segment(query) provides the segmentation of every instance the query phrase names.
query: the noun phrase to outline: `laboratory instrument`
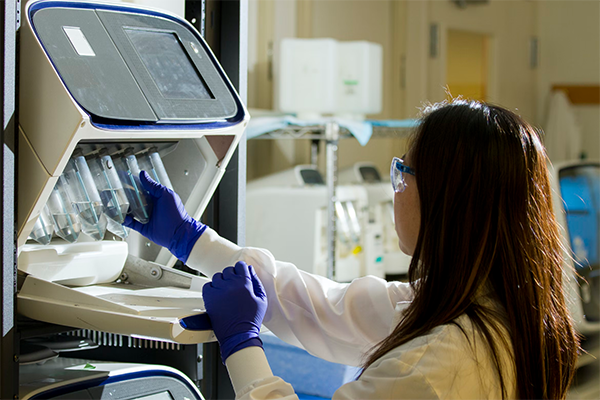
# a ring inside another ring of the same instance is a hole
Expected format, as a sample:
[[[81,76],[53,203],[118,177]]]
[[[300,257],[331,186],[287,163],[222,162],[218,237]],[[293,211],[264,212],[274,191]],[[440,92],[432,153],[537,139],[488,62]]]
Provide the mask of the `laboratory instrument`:
[[[392,280],[406,280],[411,258],[400,250],[394,220],[394,207],[393,203],[394,193],[390,182],[382,179],[376,165],[370,162],[359,162],[338,171],[338,183],[349,185],[361,185],[368,193],[368,229],[375,234],[368,235],[374,239],[380,231],[381,235],[380,243],[383,248],[383,268],[386,278]],[[372,260],[372,256],[367,259]]]
[[[179,399],[200,400],[204,399],[198,389],[189,378],[176,369],[161,365],[156,365],[129,363],[105,362],[81,359],[59,357],[39,365],[25,365],[20,367],[20,379],[19,398],[24,400],[45,399],[92,399],[131,400],[168,400]]]
[[[600,237],[598,233],[600,209],[600,160],[573,160],[556,163],[551,167],[554,209],[561,228],[564,250],[563,258],[565,294],[575,328],[582,336],[582,352],[577,363],[576,377],[569,390],[568,399],[597,399],[600,393],[597,376],[600,371],[597,360],[600,353],[598,338],[600,331],[600,277],[597,272],[600,262]]]
[[[203,307],[201,287],[208,280],[170,268],[177,262],[169,251],[147,240],[136,232],[123,230],[120,224],[127,213],[143,223],[152,211],[139,184],[139,168],[146,168],[165,184],[177,190],[191,217],[199,219],[207,206],[235,150],[249,119],[249,115],[226,75],[202,37],[188,22],[174,14],[124,3],[102,3],[90,1],[67,1],[32,0],[23,5],[20,33],[19,162],[17,233],[18,237],[18,312],[32,319],[71,327],[172,342],[193,344],[215,340]],[[40,216],[48,230],[50,225],[44,215],[46,208],[53,222],[55,234],[47,245],[38,231]],[[32,233],[40,242],[28,241]]]
[[[572,161],[559,163],[553,166],[552,173],[554,189],[554,206],[557,218],[562,227],[563,243],[567,250],[564,255],[566,284],[566,290],[571,313],[577,330],[584,335],[600,332],[600,258],[599,253],[600,241],[599,237],[600,223],[600,163],[593,161]]]
[[[321,175],[315,165],[300,165],[293,168],[251,181],[247,184],[246,205],[247,210],[246,225],[247,246],[262,247],[272,252],[276,259],[294,263],[298,268],[327,277],[327,257],[328,253],[327,232],[327,209],[328,203],[327,188]],[[365,265],[365,228],[364,219],[367,202],[367,194],[364,188],[357,186],[340,186],[336,187],[335,211],[336,217],[335,280],[343,282],[368,274],[378,274],[377,271],[368,271]]]

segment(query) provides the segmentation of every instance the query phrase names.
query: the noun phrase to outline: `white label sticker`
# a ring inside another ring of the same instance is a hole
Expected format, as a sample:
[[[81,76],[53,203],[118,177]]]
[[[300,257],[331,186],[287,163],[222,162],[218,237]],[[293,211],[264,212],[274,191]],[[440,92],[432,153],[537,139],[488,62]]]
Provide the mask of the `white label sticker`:
[[[69,39],[75,50],[80,56],[95,56],[95,53],[87,40],[80,27],[63,26],[63,29]]]

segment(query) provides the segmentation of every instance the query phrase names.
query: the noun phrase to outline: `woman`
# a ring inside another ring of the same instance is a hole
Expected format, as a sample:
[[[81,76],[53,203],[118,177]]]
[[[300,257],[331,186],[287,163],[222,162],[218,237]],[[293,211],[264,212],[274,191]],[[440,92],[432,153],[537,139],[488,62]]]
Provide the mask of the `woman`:
[[[160,244],[168,247],[178,258],[214,279],[203,288],[206,305],[238,398],[296,398],[292,387],[271,374],[258,337],[261,322],[282,339],[327,360],[364,367],[361,376],[341,387],[333,398],[377,399],[390,398],[499,398],[564,399],[574,372],[578,345],[562,292],[562,252],[558,228],[553,213],[546,155],[536,130],[515,114],[499,107],[472,101],[458,100],[429,107],[411,140],[407,156],[392,161],[395,222],[401,250],[412,256],[408,283],[388,282],[368,275],[343,285],[302,271],[288,263],[276,261],[267,250],[238,247],[187,216],[176,194],[142,176],[142,181],[155,199],[155,210],[160,210],[146,226],[129,219],[125,223]]]

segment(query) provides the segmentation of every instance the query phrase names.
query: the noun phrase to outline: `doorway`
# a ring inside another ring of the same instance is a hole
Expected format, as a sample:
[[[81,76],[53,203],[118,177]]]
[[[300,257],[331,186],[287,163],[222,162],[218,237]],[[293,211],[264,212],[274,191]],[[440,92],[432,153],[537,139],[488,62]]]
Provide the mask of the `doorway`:
[[[490,36],[483,34],[458,30],[449,29],[447,32],[446,80],[447,92],[449,96],[456,97],[461,96],[465,98],[484,101],[488,100],[489,94],[489,58]]]

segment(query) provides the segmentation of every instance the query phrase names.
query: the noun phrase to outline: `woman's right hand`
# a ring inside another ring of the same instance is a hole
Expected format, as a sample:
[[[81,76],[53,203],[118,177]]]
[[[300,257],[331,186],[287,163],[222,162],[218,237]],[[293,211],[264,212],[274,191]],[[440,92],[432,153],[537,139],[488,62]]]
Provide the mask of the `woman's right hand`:
[[[234,267],[226,267],[222,273],[218,272],[212,277],[212,281],[205,284],[202,291],[206,311],[211,321],[214,333],[219,341],[223,363],[232,354],[244,348],[252,346],[258,346],[262,348],[262,342],[259,337],[261,327],[267,308],[267,297],[263,286],[251,265],[239,260]]]
[[[144,225],[127,214],[123,225],[138,232],[155,243],[166,248],[185,264],[194,245],[207,227],[189,216],[179,196],[172,190],[154,181],[145,171],[141,171],[140,176],[141,184],[148,193],[148,200],[152,202],[152,212],[148,223]]]

